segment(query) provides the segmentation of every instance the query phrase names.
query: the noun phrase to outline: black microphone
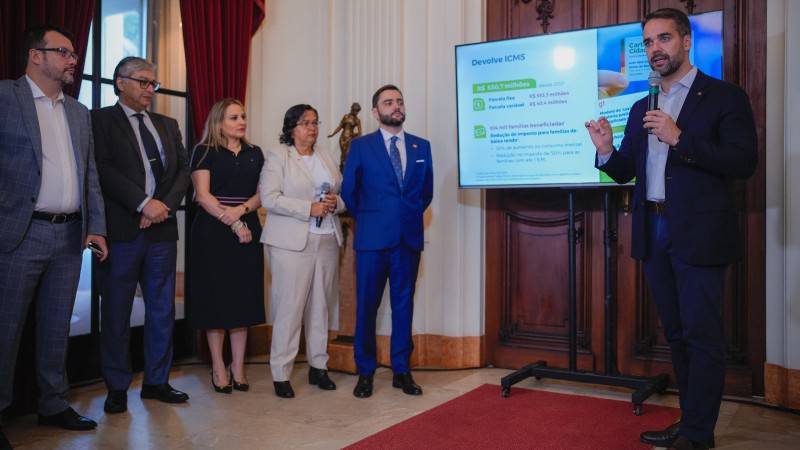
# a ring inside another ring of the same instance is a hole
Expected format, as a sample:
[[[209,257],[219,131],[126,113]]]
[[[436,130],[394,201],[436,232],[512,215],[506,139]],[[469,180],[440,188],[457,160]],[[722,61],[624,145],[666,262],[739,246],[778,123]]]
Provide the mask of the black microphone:
[[[660,88],[661,74],[657,71],[651,71],[648,78],[649,89],[648,90],[648,111],[653,111],[658,109],[658,99]],[[653,133],[652,129],[648,129],[648,135]]]
[[[326,182],[323,182],[321,186],[321,193],[320,202],[324,201],[325,196],[330,192],[330,183]],[[324,216],[321,216],[316,218],[316,227],[320,227]]]

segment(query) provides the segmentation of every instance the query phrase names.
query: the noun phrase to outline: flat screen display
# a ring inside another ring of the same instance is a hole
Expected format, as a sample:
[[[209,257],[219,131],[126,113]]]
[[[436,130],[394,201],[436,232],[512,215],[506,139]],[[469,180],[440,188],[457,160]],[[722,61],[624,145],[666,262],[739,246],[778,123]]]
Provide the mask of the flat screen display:
[[[557,187],[610,185],[615,183],[594,167],[595,149],[584,126],[585,121],[604,115],[613,126],[615,148],[620,145],[630,108],[634,102],[647,95],[650,68],[642,40],[641,25],[637,23],[457,46],[455,50],[457,98],[459,186],[465,188]],[[693,37],[689,60],[706,74],[721,79],[723,64],[723,19],[721,10],[690,16]]]

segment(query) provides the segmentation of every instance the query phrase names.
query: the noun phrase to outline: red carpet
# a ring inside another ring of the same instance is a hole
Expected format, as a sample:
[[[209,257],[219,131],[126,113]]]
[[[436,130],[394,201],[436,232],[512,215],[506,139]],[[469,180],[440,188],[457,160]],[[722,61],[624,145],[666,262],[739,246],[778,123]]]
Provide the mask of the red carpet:
[[[663,429],[680,417],[680,409],[644,404],[642,416],[634,416],[632,402],[627,402],[517,388],[512,388],[510,397],[502,398],[500,386],[486,384],[461,396],[353,444],[346,449],[441,449],[445,448],[538,449],[648,449],[652,447],[639,442],[638,437],[641,431]]]

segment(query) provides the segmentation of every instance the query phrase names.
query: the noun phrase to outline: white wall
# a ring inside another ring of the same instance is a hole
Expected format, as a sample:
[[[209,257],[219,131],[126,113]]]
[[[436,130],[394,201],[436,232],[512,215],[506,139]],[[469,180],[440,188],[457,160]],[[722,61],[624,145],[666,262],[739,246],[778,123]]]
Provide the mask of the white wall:
[[[800,182],[794,183],[793,177],[800,172],[800,108],[800,89],[796,86],[800,76],[800,52],[797,45],[800,40],[800,31],[796,28],[800,20],[800,2],[784,0],[772,0],[767,3],[767,133],[766,140],[767,200],[766,217],[767,251],[766,272],[767,362],[792,369],[800,369],[800,276],[800,207],[795,206],[800,198]]]
[[[377,130],[377,124],[370,113],[372,93],[386,83],[396,84],[404,93],[407,111],[406,131],[431,140],[434,160],[435,192],[433,203],[426,213],[426,241],[417,288],[414,324],[414,333],[453,336],[479,336],[483,334],[483,222],[482,195],[480,191],[460,191],[457,187],[457,143],[455,102],[454,45],[483,40],[485,23],[483,0],[271,0],[268,5],[264,24],[253,40],[248,93],[249,135],[255,143],[266,148],[277,144],[284,113],[291,105],[308,102],[318,110],[322,123],[318,144],[338,152],[338,137],[326,138],[355,100],[363,106],[360,116],[365,134]],[[379,334],[390,334],[389,302],[385,300],[378,326]]]

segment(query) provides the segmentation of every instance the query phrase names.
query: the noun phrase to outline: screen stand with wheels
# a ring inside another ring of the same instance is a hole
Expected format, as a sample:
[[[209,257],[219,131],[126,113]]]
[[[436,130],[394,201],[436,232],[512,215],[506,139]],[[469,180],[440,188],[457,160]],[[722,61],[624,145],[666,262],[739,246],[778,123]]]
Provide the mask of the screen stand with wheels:
[[[616,373],[613,357],[612,322],[614,306],[612,302],[611,284],[612,244],[616,239],[616,231],[611,229],[609,209],[609,189],[604,191],[604,301],[605,331],[604,336],[605,374],[577,371],[577,332],[576,327],[577,319],[576,296],[576,252],[577,234],[574,218],[573,191],[568,192],[569,217],[568,221],[569,277],[569,369],[548,367],[546,361],[541,360],[527,365],[501,379],[501,397],[508,397],[511,392],[511,386],[530,377],[538,379],[548,378],[594,384],[629,388],[635,390],[632,395],[635,416],[641,415],[643,402],[655,393],[663,393],[667,388],[668,375],[663,373],[653,377],[642,377],[626,376]]]

